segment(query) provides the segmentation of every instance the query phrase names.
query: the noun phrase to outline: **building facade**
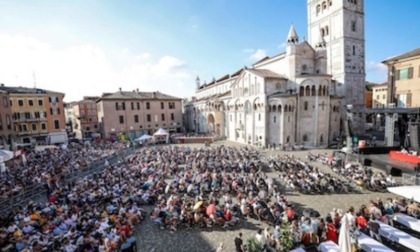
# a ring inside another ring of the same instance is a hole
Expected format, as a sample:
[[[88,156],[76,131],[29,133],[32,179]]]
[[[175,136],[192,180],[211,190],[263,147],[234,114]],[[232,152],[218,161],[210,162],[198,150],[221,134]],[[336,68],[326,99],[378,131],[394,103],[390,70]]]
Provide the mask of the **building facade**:
[[[326,146],[329,140],[340,136],[340,112],[342,108],[342,97],[338,96],[336,90],[336,84],[327,72],[326,43],[322,36],[318,36],[318,41],[313,48],[307,41],[300,43],[298,36],[292,25],[287,38],[286,52],[271,57],[267,57],[253,64],[252,68],[243,68],[232,74],[224,76],[207,84],[201,85],[200,80],[196,80],[197,90],[195,95],[185,106],[186,130],[202,133],[212,133],[226,138],[233,141],[260,146],[286,146],[296,144],[302,144],[312,146]]]
[[[365,44],[364,5],[364,0],[307,0],[308,12],[308,33],[309,43],[313,46],[317,43],[320,33],[326,43],[327,74],[330,74],[337,85],[337,95],[345,97],[345,104],[352,104],[354,108],[364,108],[365,76]],[[353,118],[353,131],[362,133],[364,130],[364,118],[358,116]]]
[[[203,84],[197,79],[196,95],[185,104],[185,123],[187,130],[204,133],[212,133],[243,143],[265,146],[272,145],[303,144],[313,146],[323,146],[343,133],[343,120],[346,114],[345,108],[349,103],[355,108],[365,108],[365,50],[364,27],[364,0],[307,0],[308,20],[308,40],[300,43],[296,31],[291,27],[287,39],[286,52],[270,57],[266,57],[248,68],[241,69],[236,72]],[[352,131],[357,134],[365,131],[365,118],[361,115],[355,115],[352,120]]]
[[[82,101],[74,102],[70,103],[68,106],[72,108],[69,112],[69,114],[71,110],[72,115],[66,120],[71,122],[72,130],[74,137],[79,139],[86,138],[91,138],[100,136],[99,130],[100,132],[99,126],[96,101],[100,97],[84,97]]]
[[[375,85],[372,86],[372,108],[383,108],[387,107],[387,94],[388,90],[386,82],[385,84]]]
[[[10,149],[13,144],[15,140],[15,136],[13,128],[13,121],[12,112],[10,104],[10,98],[8,92],[3,90],[0,90],[0,148],[3,149]]]
[[[13,116],[13,126],[16,136],[16,144],[18,145],[41,143],[45,143],[48,133],[57,132],[65,132],[65,121],[63,99],[65,94],[57,92],[37,88],[13,87],[1,86],[0,89],[9,93],[9,103],[11,107],[11,111]]]
[[[162,128],[170,132],[181,132],[183,129],[182,106],[182,99],[158,92],[141,92],[137,89],[130,92],[124,91],[121,90],[115,93],[107,93],[102,95],[96,102],[97,106],[99,127],[101,133],[104,138],[116,137],[123,135],[131,139],[134,139],[144,134],[152,135],[157,129]]]
[[[420,48],[416,49],[405,53],[385,60],[382,63],[388,66],[388,103],[392,103],[399,107],[420,107]]]

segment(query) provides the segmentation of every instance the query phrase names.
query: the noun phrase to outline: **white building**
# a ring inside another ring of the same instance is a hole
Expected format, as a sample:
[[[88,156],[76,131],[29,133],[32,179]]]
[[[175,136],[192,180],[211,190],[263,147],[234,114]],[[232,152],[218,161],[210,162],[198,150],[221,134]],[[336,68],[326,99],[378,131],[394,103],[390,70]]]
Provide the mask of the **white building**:
[[[187,130],[204,133],[214,133],[233,141],[261,146],[295,144],[303,144],[311,146],[323,146],[340,135],[340,119],[344,112],[344,96],[356,106],[364,104],[364,78],[363,1],[345,0],[326,1],[308,0],[309,32],[309,41],[299,42],[298,36],[292,25],[287,38],[286,52],[270,57],[266,57],[248,68],[241,69],[234,73],[202,85],[197,77],[196,95],[185,106],[185,126]],[[356,34],[349,33],[346,29],[353,30],[353,25],[348,27],[342,24],[356,17]],[[359,86],[363,87],[359,93]],[[359,85],[361,80],[363,85]]]

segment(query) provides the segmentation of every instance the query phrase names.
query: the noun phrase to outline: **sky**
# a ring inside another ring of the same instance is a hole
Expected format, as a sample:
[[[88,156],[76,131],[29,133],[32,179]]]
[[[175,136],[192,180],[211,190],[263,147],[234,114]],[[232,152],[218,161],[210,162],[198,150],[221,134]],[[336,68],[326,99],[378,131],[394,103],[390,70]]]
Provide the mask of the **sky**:
[[[65,93],[65,102],[80,100],[85,96],[99,96],[106,92],[116,92],[121,88],[126,91],[138,89],[142,91],[158,91],[183,98],[194,95],[196,77],[208,82],[214,77],[218,78],[251,64],[265,56],[272,56],[284,51],[286,36],[292,23],[300,38],[307,37],[307,0],[260,0],[155,0],[151,1],[105,0],[62,0],[58,1],[34,0],[0,0],[0,82],[8,86],[35,87]],[[420,47],[420,15],[420,1],[409,0],[403,1],[381,0],[365,0],[366,80],[379,83],[386,81],[386,68],[381,62],[385,59]]]

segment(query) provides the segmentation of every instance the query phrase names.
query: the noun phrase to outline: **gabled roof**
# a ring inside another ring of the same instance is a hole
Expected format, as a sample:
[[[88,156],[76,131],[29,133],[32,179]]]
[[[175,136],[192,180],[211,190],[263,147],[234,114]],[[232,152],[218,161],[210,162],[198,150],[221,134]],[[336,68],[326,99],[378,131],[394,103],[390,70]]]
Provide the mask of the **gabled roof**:
[[[20,87],[2,86],[0,86],[0,90],[2,90],[6,91],[11,94],[54,94],[63,95],[64,97],[64,93],[37,88],[31,88],[18,86]]]
[[[383,61],[382,62],[382,63],[386,63],[392,61],[403,59],[409,58],[417,56],[420,56],[420,48],[418,48],[411,51],[404,53],[400,55],[389,58]]]
[[[254,74],[264,78],[276,78],[287,79],[286,77],[280,74],[279,74],[267,69],[248,69],[246,70]]]
[[[132,92],[124,91],[118,91],[120,92],[110,93],[105,93],[96,101],[98,102],[102,100],[183,100],[180,98],[164,94],[158,91],[156,92],[142,92],[130,91]]]

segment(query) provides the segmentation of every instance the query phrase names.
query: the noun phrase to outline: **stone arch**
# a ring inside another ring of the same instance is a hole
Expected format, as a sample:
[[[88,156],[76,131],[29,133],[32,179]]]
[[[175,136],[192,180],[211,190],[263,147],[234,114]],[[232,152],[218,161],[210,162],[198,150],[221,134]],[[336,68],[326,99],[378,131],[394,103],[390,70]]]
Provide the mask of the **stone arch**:
[[[311,96],[316,96],[316,89],[315,85],[312,85],[311,90]]]
[[[211,133],[213,133],[215,128],[215,119],[213,114],[211,112],[209,115],[208,113],[207,119],[208,127],[208,131]]]
[[[319,86],[318,89],[318,96],[322,96],[322,86]]]
[[[278,107],[278,112],[282,113],[280,112],[282,112],[282,107],[280,103],[277,107]]]
[[[310,96],[310,86],[309,85],[305,87],[305,96]]]
[[[308,135],[307,134],[303,134],[302,139],[303,142],[307,142],[308,140]]]
[[[302,86],[300,86],[300,90],[299,94],[300,96],[304,96],[304,87]]]
[[[272,105],[272,112],[276,112],[276,105]]]
[[[244,105],[244,109],[245,113],[251,113],[253,109],[253,106],[252,106],[250,101],[248,100],[247,100]]]
[[[323,86],[323,93],[322,91],[324,97],[325,95],[326,97],[326,86]]]

